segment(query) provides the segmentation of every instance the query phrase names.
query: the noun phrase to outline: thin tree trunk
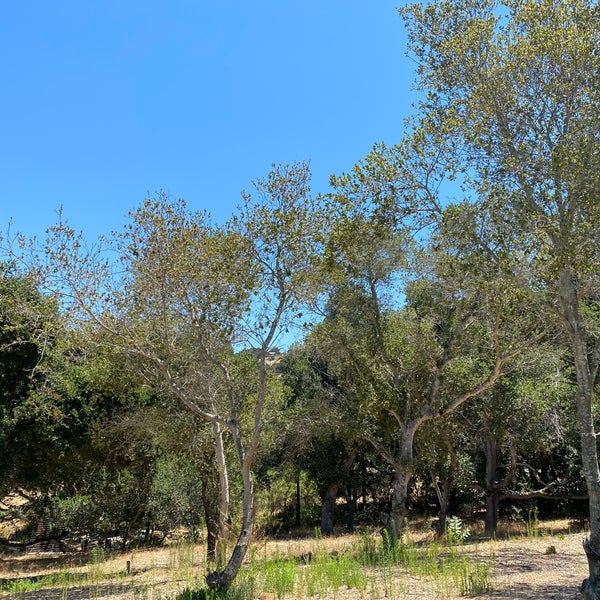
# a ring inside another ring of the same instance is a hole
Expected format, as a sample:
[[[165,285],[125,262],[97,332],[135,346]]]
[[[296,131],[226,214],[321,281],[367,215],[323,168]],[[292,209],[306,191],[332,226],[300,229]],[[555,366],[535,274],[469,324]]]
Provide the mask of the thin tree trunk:
[[[491,535],[496,532],[498,519],[498,508],[497,491],[495,486],[495,482],[497,467],[497,449],[495,440],[488,439],[484,443],[484,449],[486,460],[485,485],[486,497],[485,533]]]
[[[301,476],[301,472],[299,468],[296,473],[296,483],[295,506],[295,526],[299,527],[301,523],[301,481],[300,483]]]
[[[357,505],[357,491],[353,489],[352,485],[348,485],[346,499],[347,497],[347,529],[348,533],[354,533],[354,526],[355,516]]]
[[[218,484],[217,520],[217,528],[218,534],[215,546],[215,561],[219,570],[225,563],[227,544],[229,537],[229,511],[230,501],[228,472],[226,462],[223,440],[223,432],[221,426],[217,423],[213,423],[213,428],[215,443],[215,454],[219,485]]]
[[[450,462],[442,488],[441,489],[438,482],[434,481],[434,485],[440,507],[438,514],[438,521],[436,525],[436,533],[439,538],[446,533],[446,525],[450,498],[454,477],[458,463],[457,454],[446,431],[443,435],[444,443],[450,455]]]
[[[600,473],[598,462],[597,440],[594,426],[593,407],[594,394],[593,389],[597,365],[590,363],[587,335],[579,304],[578,283],[576,276],[569,268],[563,268],[560,273],[559,282],[559,295],[561,312],[565,319],[574,357],[574,361],[577,383],[577,396],[576,401],[578,422],[580,434],[582,461],[589,499],[590,535],[583,545],[588,559],[589,577],[583,582],[581,590],[585,600],[600,600]]]
[[[205,477],[202,483],[202,492],[201,494],[207,532],[207,550],[206,554],[208,563],[213,563],[217,562],[217,555],[216,548],[219,535],[217,502],[215,500],[217,490],[213,489],[215,486],[210,477]]]
[[[489,439],[484,442],[484,450],[486,457],[486,483],[485,487],[486,497],[486,519],[485,530],[487,534],[492,535],[496,532],[499,516],[499,505],[502,500],[506,499],[506,494],[502,492],[509,486],[514,479],[517,468],[517,453],[515,445],[512,442],[509,446],[510,456],[510,463],[506,469],[506,476],[501,480],[497,482],[496,477],[498,472],[497,455],[497,443],[495,439]]]
[[[207,586],[212,589],[227,589],[235,579],[241,567],[252,537],[255,515],[254,492],[252,470],[254,457],[259,445],[263,424],[263,410],[267,395],[267,370],[266,357],[268,349],[277,329],[278,324],[285,306],[285,294],[280,297],[277,313],[271,324],[270,330],[263,342],[259,362],[259,374],[258,389],[254,407],[254,421],[251,437],[247,448],[245,449],[237,413],[230,374],[226,368],[222,369],[228,382],[228,394],[230,405],[230,417],[226,423],[233,438],[235,448],[239,463],[243,486],[242,515],[241,529],[231,556],[223,570],[218,569],[206,576]]]
[[[243,486],[242,519],[241,529],[232,554],[226,566],[223,570],[217,570],[209,574],[206,579],[209,588],[214,589],[227,589],[231,584],[235,578],[241,567],[249,546],[252,534],[254,523],[254,492],[252,475],[250,466],[250,462],[242,451],[240,457]],[[237,435],[236,444],[241,450],[241,439]]]

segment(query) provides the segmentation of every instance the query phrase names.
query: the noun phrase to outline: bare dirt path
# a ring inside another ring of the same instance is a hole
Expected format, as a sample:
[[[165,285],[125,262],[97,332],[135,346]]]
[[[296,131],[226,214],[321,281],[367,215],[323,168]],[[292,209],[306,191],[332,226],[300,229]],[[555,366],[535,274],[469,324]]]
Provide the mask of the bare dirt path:
[[[581,534],[572,534],[560,538],[518,539],[506,541],[487,542],[481,545],[480,553],[487,556],[494,555],[495,592],[481,598],[493,598],[497,600],[514,600],[537,599],[572,600],[581,598],[578,589],[587,573],[587,562],[583,551]]]

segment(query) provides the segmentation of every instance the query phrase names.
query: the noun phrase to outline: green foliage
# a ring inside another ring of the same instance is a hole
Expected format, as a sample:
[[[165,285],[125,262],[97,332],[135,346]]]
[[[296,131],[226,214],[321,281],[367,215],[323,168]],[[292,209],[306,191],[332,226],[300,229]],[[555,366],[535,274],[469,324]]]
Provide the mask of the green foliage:
[[[183,418],[176,433],[163,419],[174,416],[164,409],[148,406],[138,414],[132,405],[128,416],[114,416],[110,422],[96,423],[92,431],[85,432],[83,445],[72,449],[69,459],[69,468],[61,473],[62,488],[54,490],[29,508],[40,518],[47,519],[72,535],[121,536],[128,540],[146,530],[144,541],[152,541],[152,532],[160,532],[163,537],[179,525],[193,527],[199,523],[200,515],[202,480],[197,466],[192,459],[177,455],[183,448],[189,452],[189,445],[182,439],[188,425]]]
[[[254,596],[254,585],[248,580],[241,576],[238,581],[225,590],[218,590],[205,588],[196,590],[188,588],[185,589],[176,596],[176,600],[253,600]]]
[[[44,516],[64,528],[80,535],[96,535],[104,537],[121,535],[128,540],[131,532],[143,527],[148,490],[146,480],[137,477],[133,471],[122,467],[94,465],[92,462],[82,474],[81,493],[72,495],[57,494],[49,497],[43,511]]]
[[[320,519],[320,497],[315,483],[307,472],[297,472],[296,467],[287,466],[282,463],[280,467],[268,469],[266,473],[259,473],[257,480],[257,505],[258,509],[257,522],[257,527],[266,534],[277,536],[291,531],[298,527],[311,526]],[[296,503],[297,483],[300,487],[300,515],[296,514]],[[277,453],[272,456],[277,457]]]
[[[211,590],[205,589],[197,590],[187,589],[177,596],[177,600],[199,599],[216,600],[249,600],[256,597],[256,593],[264,591],[277,597],[282,598],[305,594],[309,596],[335,597],[343,586],[363,594],[367,586],[367,578],[359,562],[354,558],[346,554],[332,555],[322,550],[318,550],[301,560],[293,556],[278,555],[267,559],[259,559],[254,555],[248,570],[240,572],[238,579],[226,590]]]
[[[354,538],[352,549],[353,553],[361,563],[367,566],[373,566],[378,564],[379,547],[376,539],[370,531],[365,529],[359,536]]]
[[[453,516],[448,519],[446,533],[448,545],[463,545],[470,535],[470,528],[465,527],[461,519],[457,516]]]
[[[172,455],[165,455],[158,458],[154,467],[154,475],[150,489],[147,505],[147,518],[154,528],[161,531],[165,534],[172,531],[178,526],[193,527],[198,525],[200,521],[199,511],[202,504],[201,492],[202,488],[202,478],[197,468],[191,460],[184,457]]]
[[[464,557],[460,563],[459,572],[459,588],[461,595],[473,597],[492,592],[494,589],[494,579],[489,566],[477,560],[473,565],[469,565]]]
[[[456,589],[464,596],[475,596],[493,591],[494,585],[494,578],[492,566],[480,560],[477,556],[473,558],[452,547],[449,553],[435,544],[420,548],[414,545],[408,536],[391,541],[388,531],[384,530],[382,539],[377,542],[373,536],[367,532],[361,535],[354,543],[352,552],[358,562],[369,567],[380,567],[383,571],[385,588],[389,590],[392,585],[387,569],[393,566],[401,566],[410,575],[441,580],[446,593]],[[466,539],[464,527],[460,524],[460,538]]]
[[[536,506],[528,512],[527,527],[527,533],[529,537],[533,538],[537,538],[539,535],[539,531],[538,510]]]
[[[292,558],[287,558],[277,557],[271,560],[263,562],[260,569],[264,589],[268,591],[276,594],[278,599],[284,598],[287,595],[291,595],[294,591],[296,580],[296,561]]]

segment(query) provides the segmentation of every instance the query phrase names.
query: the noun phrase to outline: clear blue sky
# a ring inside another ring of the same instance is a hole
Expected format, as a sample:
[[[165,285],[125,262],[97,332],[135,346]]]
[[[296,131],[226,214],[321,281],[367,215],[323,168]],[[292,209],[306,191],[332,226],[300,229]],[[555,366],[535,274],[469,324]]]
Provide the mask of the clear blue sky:
[[[3,3],[0,24],[0,49],[3,83],[0,98],[0,224],[4,230],[10,218],[15,228],[29,235],[43,235],[61,205],[69,222],[92,237],[122,227],[128,211],[160,188],[185,199],[193,209],[208,209],[219,222],[235,211],[242,189],[251,189],[251,180],[266,175],[272,163],[311,160],[314,191],[326,191],[329,174],[348,170],[378,141],[397,142],[402,135],[403,120],[411,111],[414,64],[405,55],[405,32],[396,8],[401,0],[236,0],[29,0]]]

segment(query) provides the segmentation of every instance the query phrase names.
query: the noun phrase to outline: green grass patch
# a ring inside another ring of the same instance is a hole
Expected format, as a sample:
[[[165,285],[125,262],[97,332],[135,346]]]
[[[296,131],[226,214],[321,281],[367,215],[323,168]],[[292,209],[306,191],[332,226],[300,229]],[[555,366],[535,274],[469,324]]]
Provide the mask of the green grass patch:
[[[419,578],[435,598],[458,594],[474,597],[494,590],[494,557],[479,557],[476,545],[453,542],[449,544],[429,543],[415,543],[407,533],[393,540],[376,534],[361,533],[347,546],[332,550],[328,541],[314,540],[309,552],[279,551],[273,555],[250,549],[248,560],[228,590],[214,590],[206,588],[198,567],[197,549],[189,543],[174,544],[169,550],[167,562],[173,583],[184,582],[184,591],[165,590],[165,600],[250,600],[263,594],[278,600],[295,597],[333,600],[344,595],[346,590],[355,590],[361,598],[403,596],[411,576]],[[69,598],[69,588],[84,584],[91,600],[98,598],[115,583],[128,590],[132,600],[158,597],[150,582],[140,580],[129,568],[107,573],[106,562],[113,559],[97,549],[84,572],[73,573],[66,570],[49,575],[0,580],[0,591],[12,595],[52,588],[63,590],[63,599]]]
[[[378,542],[374,536],[368,533],[364,533],[356,538],[351,549],[356,560],[365,567],[379,569],[384,595],[389,596],[395,593],[394,585],[400,577],[394,567],[410,575],[430,579],[437,582],[437,586],[447,594],[454,590],[465,596],[475,596],[492,591],[494,587],[493,568],[488,564],[483,562],[476,556],[472,556],[465,550],[464,543],[468,536],[462,528],[462,535],[453,536],[446,547],[433,542],[419,547],[414,544],[408,535],[401,536],[393,540],[385,533]]]
[[[16,578],[12,579],[0,580],[0,592],[14,593],[31,592],[49,588],[63,588],[79,584],[88,580],[87,574],[83,573],[71,573],[64,571],[42,576]]]

